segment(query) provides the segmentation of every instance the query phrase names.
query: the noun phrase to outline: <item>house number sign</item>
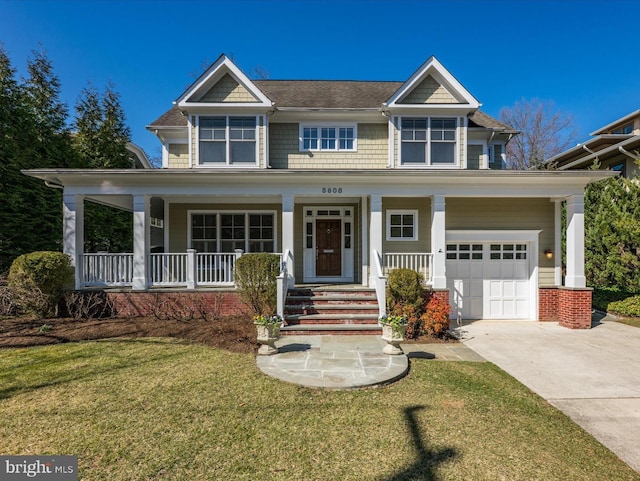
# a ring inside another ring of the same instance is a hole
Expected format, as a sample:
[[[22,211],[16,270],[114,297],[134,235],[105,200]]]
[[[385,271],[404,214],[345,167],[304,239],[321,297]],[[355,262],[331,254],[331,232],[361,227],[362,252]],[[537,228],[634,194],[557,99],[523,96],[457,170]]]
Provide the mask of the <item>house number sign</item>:
[[[343,190],[342,187],[323,187],[322,189],[322,193],[325,194],[341,194]]]

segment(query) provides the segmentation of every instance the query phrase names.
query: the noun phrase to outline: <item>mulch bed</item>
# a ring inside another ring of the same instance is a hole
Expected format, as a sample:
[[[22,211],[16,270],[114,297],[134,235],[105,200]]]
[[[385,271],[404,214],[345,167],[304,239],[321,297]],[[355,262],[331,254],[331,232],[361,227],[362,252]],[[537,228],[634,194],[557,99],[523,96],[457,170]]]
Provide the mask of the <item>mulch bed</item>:
[[[120,319],[121,318],[93,320],[66,318],[35,319],[27,317],[0,318],[0,347],[25,347],[121,337],[170,337],[221,348],[232,352],[253,353],[258,349],[255,327],[250,319],[242,317],[211,321],[196,319],[187,321],[179,320],[161,320],[151,317]],[[458,342],[455,338],[447,339],[440,339],[427,336],[405,342],[414,343]]]

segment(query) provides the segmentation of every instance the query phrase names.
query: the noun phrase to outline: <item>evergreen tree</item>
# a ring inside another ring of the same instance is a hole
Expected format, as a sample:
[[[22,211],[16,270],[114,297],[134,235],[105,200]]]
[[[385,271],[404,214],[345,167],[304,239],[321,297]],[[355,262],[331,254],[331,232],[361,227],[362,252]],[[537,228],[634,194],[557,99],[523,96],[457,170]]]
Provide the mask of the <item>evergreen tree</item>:
[[[638,178],[630,179],[619,177],[588,185],[585,194],[585,268],[588,284],[595,287],[617,287],[634,292],[640,291],[640,186]]]
[[[0,272],[6,271],[13,259],[21,254],[37,250],[60,250],[62,237],[61,210],[61,191],[48,188],[40,181],[23,175],[19,170],[50,167],[67,167],[72,165],[74,157],[66,124],[67,108],[59,99],[60,87],[59,79],[54,75],[52,65],[43,51],[34,51],[27,63],[28,77],[20,83],[15,79],[15,72],[5,51],[0,48],[0,123],[2,130],[0,152],[2,168],[0,183],[0,220],[2,227],[0,235]]]
[[[130,131],[126,124],[125,117],[118,94],[110,82],[101,96],[92,84],[84,89],[76,105],[75,135],[74,143],[79,154],[83,168],[132,168],[127,144],[130,140]],[[87,202],[85,209],[85,252],[103,251],[116,252],[128,252],[132,250],[133,238],[132,215],[128,212],[93,203]]]

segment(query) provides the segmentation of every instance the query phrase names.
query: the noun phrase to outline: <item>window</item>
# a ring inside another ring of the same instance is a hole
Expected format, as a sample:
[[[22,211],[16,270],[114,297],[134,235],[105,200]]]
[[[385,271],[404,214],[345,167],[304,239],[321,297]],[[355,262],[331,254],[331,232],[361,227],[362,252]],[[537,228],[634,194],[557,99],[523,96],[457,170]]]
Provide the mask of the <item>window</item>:
[[[483,260],[483,244],[470,244],[466,243],[464,244],[447,244],[446,249],[446,260]]]
[[[490,260],[527,260],[527,244],[490,244]]]
[[[633,124],[628,124],[626,125],[621,127],[617,129],[612,133],[616,134],[631,134],[633,131]]]
[[[233,252],[237,249],[241,249],[245,252],[275,252],[275,222],[274,214],[258,212],[252,213],[242,213],[238,212],[222,213],[209,212],[205,213],[191,212],[191,247],[199,252]]]
[[[256,164],[256,117],[236,117],[222,116],[220,117],[200,117],[199,122],[199,157],[200,165],[215,164]]]
[[[387,210],[386,221],[387,219],[387,240],[418,240],[418,211],[416,210],[407,211],[395,210]]]
[[[457,120],[453,118],[401,118],[401,161],[403,165],[454,165],[456,161],[457,131]]]
[[[626,174],[625,161],[610,165],[610,169],[614,171],[619,172],[621,176],[626,176]]]
[[[356,151],[356,125],[300,125],[300,151]]]

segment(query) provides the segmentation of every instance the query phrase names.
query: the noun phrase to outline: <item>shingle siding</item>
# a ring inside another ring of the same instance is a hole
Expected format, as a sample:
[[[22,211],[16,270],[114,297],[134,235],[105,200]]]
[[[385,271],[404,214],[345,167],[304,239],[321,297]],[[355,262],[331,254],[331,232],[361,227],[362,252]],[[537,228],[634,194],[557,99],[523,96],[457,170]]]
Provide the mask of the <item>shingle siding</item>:
[[[401,103],[408,104],[433,104],[431,103],[443,104],[458,103],[451,93],[446,88],[436,81],[433,77],[430,76],[425,79],[417,86],[403,99]]]
[[[226,74],[206,93],[197,101],[202,102],[255,102],[257,101],[247,90],[228,74]]]

